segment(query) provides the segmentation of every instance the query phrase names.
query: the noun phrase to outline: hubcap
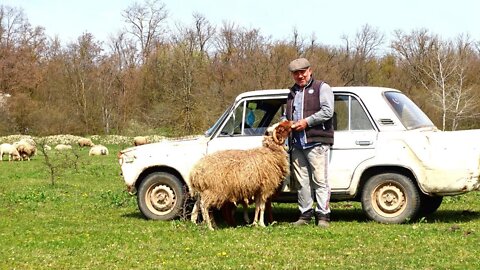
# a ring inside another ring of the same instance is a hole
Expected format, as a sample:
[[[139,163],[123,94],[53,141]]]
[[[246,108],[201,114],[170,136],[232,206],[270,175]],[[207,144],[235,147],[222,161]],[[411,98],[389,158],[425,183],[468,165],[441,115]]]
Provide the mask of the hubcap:
[[[146,194],[147,198],[146,198],[150,205],[152,210],[159,213],[163,214],[166,212],[171,211],[176,201],[175,195],[172,189],[165,185],[159,185],[152,188],[151,191]]]
[[[372,195],[373,197],[374,207],[376,211],[385,216],[389,217],[393,217],[397,216],[405,209],[406,205],[406,199],[402,190],[398,187],[394,185],[390,184],[386,184],[384,185],[380,185],[375,191]]]

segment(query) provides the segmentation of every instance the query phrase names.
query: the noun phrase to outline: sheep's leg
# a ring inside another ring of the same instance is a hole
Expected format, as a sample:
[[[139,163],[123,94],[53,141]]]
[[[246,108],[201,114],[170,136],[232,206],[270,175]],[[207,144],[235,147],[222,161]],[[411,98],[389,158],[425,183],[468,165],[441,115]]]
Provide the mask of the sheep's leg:
[[[258,225],[259,221],[260,213],[259,214],[260,210],[260,199],[259,197],[261,196],[256,196],[255,199],[255,213],[254,218],[253,225]]]
[[[248,205],[246,201],[242,201],[243,211],[243,215],[244,221],[245,221],[247,225],[248,223],[249,225],[250,221],[248,214]]]
[[[273,215],[272,204],[271,200],[267,200],[265,203],[265,213],[267,217],[266,217],[268,224],[272,225],[273,224],[275,223],[273,219]]]
[[[208,209],[208,208],[205,203],[201,198],[200,200],[200,206],[202,215],[207,224],[207,227],[211,230],[213,230],[212,223],[212,216],[210,216]]]
[[[197,200],[196,200],[192,210],[191,217],[191,221],[196,224],[198,220],[198,215],[200,204],[200,198],[198,197],[197,196]]]
[[[208,214],[209,212],[209,217],[210,225],[209,229],[214,230],[214,228],[217,228],[216,222],[215,221],[213,212],[209,211]]]
[[[261,196],[256,196],[255,201],[255,216],[253,224],[256,225],[258,225],[262,227],[265,227],[264,218],[265,205],[265,201],[261,199]]]
[[[259,216],[260,214],[259,219],[259,224],[261,227],[265,227],[266,226],[264,222],[265,203],[265,201],[264,200],[260,200],[260,211]]]

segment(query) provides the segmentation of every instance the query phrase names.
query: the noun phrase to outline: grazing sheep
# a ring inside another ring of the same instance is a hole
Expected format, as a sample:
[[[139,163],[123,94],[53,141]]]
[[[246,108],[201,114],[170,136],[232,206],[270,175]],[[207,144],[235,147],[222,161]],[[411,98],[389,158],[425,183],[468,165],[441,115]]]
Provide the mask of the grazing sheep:
[[[263,137],[262,147],[246,150],[229,150],[219,151],[206,156],[199,160],[190,173],[191,195],[197,199],[192,212],[191,220],[196,223],[199,207],[209,229],[213,230],[212,224],[214,222],[209,213],[211,206],[219,209],[227,203],[241,202],[254,197],[255,207],[254,225],[265,226],[264,220],[265,202],[273,195],[289,172],[289,166],[288,157],[284,145],[285,140],[291,131],[292,122],[284,121],[268,129],[272,134]]]
[[[60,144],[59,144],[55,146],[55,150],[61,151],[65,150],[69,150],[72,149],[72,145]]]
[[[94,145],[92,141],[90,139],[86,138],[80,138],[79,140],[78,138],[78,142],[77,140],[79,146],[82,147],[88,146],[89,147],[93,147]]]
[[[22,159],[22,160],[26,160],[30,161],[30,158],[37,154],[37,149],[35,141],[34,141],[30,139],[23,139],[13,144],[16,148],[20,155]]]
[[[108,155],[109,153],[108,149],[105,146],[101,145],[95,145],[90,149],[89,153],[89,156],[93,156],[95,155],[99,156],[100,155]]]
[[[149,143],[148,142],[147,137],[143,136],[137,136],[135,137],[134,138],[134,145],[137,146],[141,145]]]
[[[14,145],[8,143],[4,143],[0,145],[0,155],[1,159],[0,161],[3,161],[3,155],[6,154],[8,155],[8,159],[9,161],[16,160],[20,160],[20,155],[18,151]]]

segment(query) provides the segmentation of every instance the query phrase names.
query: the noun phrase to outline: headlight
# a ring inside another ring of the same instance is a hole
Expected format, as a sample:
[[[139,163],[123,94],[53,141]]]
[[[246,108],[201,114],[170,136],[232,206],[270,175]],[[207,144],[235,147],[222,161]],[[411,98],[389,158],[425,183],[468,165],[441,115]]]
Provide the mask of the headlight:
[[[122,166],[124,162],[125,163],[132,163],[135,159],[136,158],[134,154],[131,152],[124,153],[120,152],[119,151],[118,155],[117,155],[120,166]]]

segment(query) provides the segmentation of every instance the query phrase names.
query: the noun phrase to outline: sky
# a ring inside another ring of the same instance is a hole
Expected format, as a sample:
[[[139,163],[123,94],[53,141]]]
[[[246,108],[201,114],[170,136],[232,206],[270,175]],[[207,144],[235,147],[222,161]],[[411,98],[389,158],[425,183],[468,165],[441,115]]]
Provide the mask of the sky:
[[[226,21],[248,29],[259,29],[261,34],[276,40],[283,40],[291,37],[295,28],[303,38],[308,39],[314,34],[318,43],[335,46],[343,44],[342,35],[353,39],[355,35],[364,25],[368,25],[385,35],[387,41],[391,39],[394,30],[402,30],[407,33],[424,28],[445,39],[452,39],[462,34],[469,34],[473,40],[480,41],[480,1],[474,0],[453,1],[449,0],[316,0],[305,1],[282,0],[162,0],[168,12],[168,23],[172,27],[176,24],[193,25],[193,13],[200,13],[213,25],[219,27]],[[74,42],[81,35],[86,32],[92,33],[97,40],[106,42],[110,36],[116,33],[126,26],[121,13],[134,3],[143,3],[145,0],[0,0],[0,5],[19,8],[23,10],[31,25],[44,27],[47,35],[51,37],[58,36],[62,42]]]

